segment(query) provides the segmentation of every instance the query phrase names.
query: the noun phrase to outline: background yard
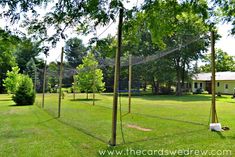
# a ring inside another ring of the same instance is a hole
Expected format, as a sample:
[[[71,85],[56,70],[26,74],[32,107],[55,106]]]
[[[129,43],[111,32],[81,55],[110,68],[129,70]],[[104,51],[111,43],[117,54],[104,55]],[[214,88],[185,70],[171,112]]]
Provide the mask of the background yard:
[[[0,95],[0,156],[95,156],[99,156],[98,150],[112,149],[119,150],[128,148],[135,149],[166,149],[170,150],[179,149],[220,150],[231,150],[235,153],[235,131],[234,133],[235,123],[234,117],[235,111],[235,101],[229,96],[224,96],[217,99],[218,117],[223,126],[229,126],[230,130],[225,132],[219,133],[208,131],[208,125],[210,109],[210,96],[206,95],[189,95],[180,97],[172,96],[137,96],[133,97],[132,113],[127,115],[127,97],[122,96],[120,102],[122,109],[122,132],[121,129],[120,113],[119,112],[117,139],[118,146],[113,148],[108,147],[108,142],[111,135],[112,95],[108,94],[100,94],[96,96],[96,103],[93,107],[91,99],[85,100],[85,94],[77,94],[74,102],[72,94],[67,94],[62,102],[61,118],[57,118],[57,106],[58,94],[45,94],[45,108],[41,110],[40,105],[42,95],[38,94],[35,106],[15,106],[9,95]],[[123,133],[125,143],[123,142],[122,134]]]

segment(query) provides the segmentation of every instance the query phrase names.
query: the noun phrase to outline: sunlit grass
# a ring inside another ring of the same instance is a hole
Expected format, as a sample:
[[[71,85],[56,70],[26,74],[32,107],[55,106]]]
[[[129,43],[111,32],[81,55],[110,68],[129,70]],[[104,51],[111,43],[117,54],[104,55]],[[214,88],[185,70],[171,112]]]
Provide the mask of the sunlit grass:
[[[40,108],[42,94],[38,94],[36,102],[37,105],[20,107],[14,106],[8,95],[0,95],[0,120],[1,124],[0,129],[1,134],[0,139],[0,156],[8,156],[8,154],[14,154],[11,156],[98,156],[98,149],[108,149],[108,142],[111,136],[112,114],[112,94],[97,94],[94,107],[92,99],[86,100],[86,94],[77,94],[75,101],[72,94],[66,94],[65,99],[62,100],[61,117],[57,119],[58,105],[58,94],[45,94],[45,105],[44,110]],[[209,95],[191,95],[179,97],[173,96],[155,96],[148,95],[144,96],[134,96],[132,100],[132,110],[130,114],[127,114],[128,108],[128,99],[125,95],[120,98],[119,107],[121,106],[121,115],[118,111],[118,116],[117,141],[118,145],[115,149],[131,148],[148,149],[195,149],[205,150],[220,149],[228,149],[235,152],[235,131],[234,133],[235,123],[234,117],[235,109],[235,100],[228,96],[224,96],[217,99],[218,117],[223,126],[229,126],[231,130],[219,134],[208,130],[211,100]],[[148,129],[151,131],[144,131],[140,129],[131,128],[130,124],[142,128]],[[121,134],[121,125],[123,131]]]

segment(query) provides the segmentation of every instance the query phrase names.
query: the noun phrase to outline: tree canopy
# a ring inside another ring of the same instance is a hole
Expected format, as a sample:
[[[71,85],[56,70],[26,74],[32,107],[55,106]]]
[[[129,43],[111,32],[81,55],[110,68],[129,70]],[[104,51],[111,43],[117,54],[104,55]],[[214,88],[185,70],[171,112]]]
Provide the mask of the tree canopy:
[[[77,38],[72,38],[67,41],[66,40],[65,49],[65,57],[67,60],[68,64],[72,67],[76,68],[78,65],[82,63],[82,58],[87,55],[87,49],[83,44],[81,39]]]
[[[216,49],[215,58],[215,68],[217,72],[230,71],[235,71],[235,57],[233,56],[227,55],[229,54],[220,49]],[[203,62],[206,64],[200,67],[200,71],[205,72],[210,72],[211,70],[211,55],[210,54],[206,55],[203,59]]]
[[[102,70],[97,67],[98,66],[98,62],[95,59],[94,55],[90,53],[85,57],[83,58],[82,63],[77,68],[78,74],[73,77],[77,80],[73,83],[77,83],[77,87],[78,87],[80,91],[82,91],[86,92],[86,93],[95,91],[95,92],[104,90],[105,83],[103,81],[103,75]]]

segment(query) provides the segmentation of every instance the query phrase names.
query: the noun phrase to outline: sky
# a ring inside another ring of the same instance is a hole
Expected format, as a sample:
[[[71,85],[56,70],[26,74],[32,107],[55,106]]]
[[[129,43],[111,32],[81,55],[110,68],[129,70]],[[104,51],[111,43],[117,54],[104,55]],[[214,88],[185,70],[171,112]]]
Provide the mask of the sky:
[[[230,35],[229,34],[230,29],[231,31],[232,25],[230,24],[222,24],[222,23],[217,26],[219,34],[223,37],[222,38],[216,42],[216,48],[219,48],[226,52],[230,55],[235,56],[235,35],[234,37]],[[104,38],[105,37],[109,34],[114,35],[117,33],[117,21],[116,23],[112,23],[110,27],[107,27],[111,24],[109,24],[104,27],[98,27],[96,33],[98,35],[100,35],[100,38]],[[61,41],[57,43],[57,46],[49,51],[49,56],[47,59],[48,62],[59,60],[60,56],[61,48],[63,47],[65,42],[62,39]],[[71,29],[67,31],[67,36],[68,34],[69,38],[76,37],[76,36],[82,39],[84,44],[88,43],[89,39],[95,36],[91,34],[87,36],[77,36],[77,33]],[[129,1],[131,2],[124,6],[130,8],[138,3],[139,5],[144,0],[137,0],[135,1]],[[4,20],[0,19],[0,27],[4,28],[3,27],[7,24],[6,23]],[[44,58],[45,58],[43,54],[39,57]],[[102,34],[102,35],[99,34],[103,33]]]
[[[232,27],[232,25],[230,24],[222,24],[222,23],[217,26],[219,34],[223,37],[220,40],[216,41],[215,47],[218,48],[219,48],[228,53],[229,55],[234,56],[235,56],[235,36],[231,36],[229,33]],[[56,57],[58,60],[59,53],[57,53],[61,51],[61,47],[64,46],[64,43],[60,42],[56,48],[51,50],[50,51],[50,56],[48,57],[48,61],[55,61]],[[107,31],[100,36],[100,38],[104,38],[105,37],[109,34],[114,35],[117,33],[117,25],[118,24],[114,23],[107,29]],[[81,37],[81,38],[83,41],[83,43],[88,43],[89,39],[93,36],[89,36],[85,37]],[[98,28],[97,31],[97,35],[98,35],[104,31],[107,27],[106,25],[106,27]],[[76,33],[74,33],[71,37],[75,36]]]
[[[235,56],[235,36],[233,36],[229,35],[230,29],[231,31],[232,25],[230,24],[222,24],[218,25],[218,31],[221,36],[222,34],[222,38],[216,42],[215,46],[216,48],[220,48],[226,52],[230,55]]]

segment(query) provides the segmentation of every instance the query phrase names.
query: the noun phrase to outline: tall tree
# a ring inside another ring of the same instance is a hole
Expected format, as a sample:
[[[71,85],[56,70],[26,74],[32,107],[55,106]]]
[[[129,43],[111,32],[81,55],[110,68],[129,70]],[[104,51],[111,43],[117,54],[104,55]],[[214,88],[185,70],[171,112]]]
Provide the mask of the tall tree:
[[[15,94],[17,87],[19,82],[18,82],[20,78],[19,77],[19,71],[20,71],[19,67],[15,66],[17,67],[12,67],[12,70],[11,71],[7,71],[7,78],[6,78],[3,80],[4,84],[4,86],[9,94]]]
[[[79,33],[88,33],[95,29],[99,25],[104,25],[110,22],[110,20],[115,20],[115,16],[119,8],[123,6],[122,4],[122,0],[113,0],[109,1],[103,0],[84,0],[80,1],[74,0],[61,0],[56,2],[49,0],[24,0],[22,1],[15,0],[11,1],[0,1],[0,5],[6,10],[2,15],[7,18],[11,19],[11,22],[19,21],[20,18],[24,17],[24,22],[22,26],[28,28],[29,32],[37,39],[49,42],[55,45],[61,38],[63,39],[67,38],[65,32],[67,28],[76,27]],[[42,11],[37,8],[41,6],[48,7],[43,15],[38,11]],[[48,29],[49,28],[53,28],[54,32],[51,36]],[[30,17],[26,15],[30,12]]]
[[[108,58],[113,59],[115,56],[117,42],[115,38],[110,35],[109,34],[106,38],[100,39],[96,42],[96,44],[93,48],[92,50],[94,54],[94,55],[97,60],[100,66],[101,65],[106,64],[103,62],[102,61]],[[105,84],[105,88],[106,92],[110,92],[113,91],[114,68],[109,66],[101,66],[100,68],[103,72],[103,76]]]
[[[15,58],[18,65],[21,70],[20,72],[26,72],[27,70],[27,63],[32,59],[36,60],[36,58],[42,50],[41,49],[39,46],[40,46],[40,43],[37,42],[33,43],[30,39],[24,38],[19,43],[15,52],[14,53]]]
[[[16,36],[13,35],[9,32],[5,31],[1,29],[0,30],[0,93],[2,93],[4,89],[3,84],[3,78],[4,80],[6,78],[6,74],[8,70],[11,70],[11,67],[16,66],[16,63],[15,58],[13,55],[13,53],[16,49],[18,42],[20,39]]]
[[[80,64],[82,63],[82,58],[86,56],[87,54],[87,49],[83,44],[81,39],[74,37],[76,38],[72,38],[67,41],[65,45],[65,58],[66,58],[68,63],[71,67],[75,68]]]
[[[214,18],[220,19],[220,21],[225,21],[223,22],[231,23],[233,27],[232,26],[231,33],[233,35],[235,35],[235,1],[231,0],[215,0],[211,1],[214,2],[214,6],[216,6],[213,11],[217,13],[214,13]]]
[[[105,83],[103,81],[103,75],[102,70],[97,68],[98,64],[98,63],[95,59],[93,54],[87,54],[89,55],[82,60],[83,64],[80,64],[77,68],[78,74],[74,76],[76,80],[77,81],[73,82],[79,84],[77,85],[80,91],[83,91],[87,93],[87,99],[88,97],[88,92],[92,92],[94,90],[95,92],[99,91],[103,91]]]
[[[230,71],[235,71],[235,57],[233,56],[227,55],[229,54],[220,49],[216,49],[215,58],[215,67],[217,72]],[[204,57],[202,61],[206,64],[202,66],[200,68],[201,73],[202,72],[210,72],[211,70],[211,55],[209,54]]]
[[[52,62],[48,65],[47,72],[48,88],[49,92],[57,92],[57,90],[59,83],[59,64],[55,63],[56,62]]]

